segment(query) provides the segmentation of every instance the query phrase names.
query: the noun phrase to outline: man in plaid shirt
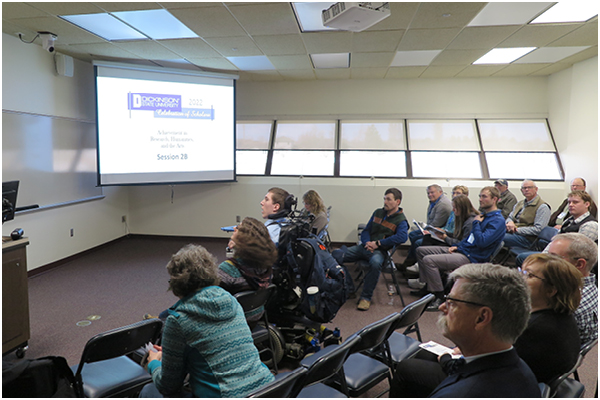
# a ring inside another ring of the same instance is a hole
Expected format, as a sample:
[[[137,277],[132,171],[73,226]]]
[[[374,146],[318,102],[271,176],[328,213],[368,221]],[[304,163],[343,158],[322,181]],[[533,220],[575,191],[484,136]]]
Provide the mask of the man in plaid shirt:
[[[595,279],[597,278],[590,271],[597,261],[598,255],[598,247],[596,243],[581,233],[563,233],[555,236],[550,244],[547,251],[562,258],[576,267],[583,274],[583,285],[581,301],[579,306],[574,315],[579,329],[581,342],[582,346],[597,338],[598,336],[598,291]]]

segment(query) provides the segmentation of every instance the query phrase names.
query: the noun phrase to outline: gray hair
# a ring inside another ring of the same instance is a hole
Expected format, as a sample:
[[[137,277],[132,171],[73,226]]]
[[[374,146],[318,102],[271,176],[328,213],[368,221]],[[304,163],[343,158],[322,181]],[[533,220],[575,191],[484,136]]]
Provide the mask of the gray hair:
[[[441,186],[437,184],[432,184],[428,186],[427,185],[427,189],[434,188],[439,192],[442,192],[443,190]]]
[[[521,274],[517,271],[504,266],[485,263],[483,264],[468,264],[460,267],[450,274],[451,280],[464,279],[462,286],[466,300],[486,305],[492,310],[493,314],[491,325],[492,333],[499,339],[513,344],[525,329],[529,319],[531,310],[529,289]]]
[[[588,272],[596,264],[598,257],[598,245],[588,237],[580,233],[571,232],[569,233],[562,233],[553,237],[552,242],[559,240],[564,240],[570,242],[566,256],[576,259],[582,258],[587,261],[586,268]]]
[[[217,259],[203,247],[198,245],[188,244],[182,248],[175,254],[171,258],[167,265],[167,270],[170,276],[169,287],[177,297],[185,297],[195,292],[204,287],[219,285],[220,280],[218,276],[217,263]]]

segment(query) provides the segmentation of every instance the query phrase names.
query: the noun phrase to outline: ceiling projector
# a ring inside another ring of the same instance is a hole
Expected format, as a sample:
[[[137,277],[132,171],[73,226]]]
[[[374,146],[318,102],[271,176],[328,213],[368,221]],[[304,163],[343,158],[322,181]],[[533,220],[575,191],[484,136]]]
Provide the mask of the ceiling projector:
[[[327,27],[356,32],[360,32],[370,27],[391,15],[388,2],[340,2],[334,4],[327,9],[322,11],[322,17],[323,25]]]

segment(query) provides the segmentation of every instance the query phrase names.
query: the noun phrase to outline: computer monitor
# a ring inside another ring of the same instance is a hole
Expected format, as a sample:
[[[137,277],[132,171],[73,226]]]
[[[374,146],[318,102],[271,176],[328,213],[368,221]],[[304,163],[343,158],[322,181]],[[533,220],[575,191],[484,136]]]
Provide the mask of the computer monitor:
[[[19,181],[11,181],[2,183],[3,193],[2,198],[3,206],[2,221],[3,223],[10,220],[14,219],[14,215],[16,208],[17,195],[18,191]]]

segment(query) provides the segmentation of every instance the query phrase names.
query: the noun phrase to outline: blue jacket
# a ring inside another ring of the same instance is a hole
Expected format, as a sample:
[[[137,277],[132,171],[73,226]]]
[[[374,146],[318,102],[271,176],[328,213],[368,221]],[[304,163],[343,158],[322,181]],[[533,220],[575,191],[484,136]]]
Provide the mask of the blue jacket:
[[[457,251],[468,257],[471,262],[476,263],[489,262],[494,251],[503,239],[506,231],[505,222],[500,210],[496,210],[484,215],[484,220],[481,222],[475,220],[472,227],[471,234],[466,238],[459,242]]]
[[[524,361],[520,359],[514,348],[507,352],[482,357],[460,367],[456,373],[449,375],[428,397],[477,398],[485,398],[492,397],[496,398],[517,397],[541,397],[541,392],[534,374]]]

